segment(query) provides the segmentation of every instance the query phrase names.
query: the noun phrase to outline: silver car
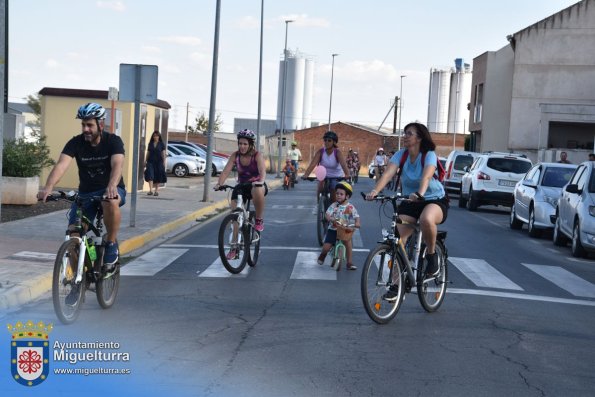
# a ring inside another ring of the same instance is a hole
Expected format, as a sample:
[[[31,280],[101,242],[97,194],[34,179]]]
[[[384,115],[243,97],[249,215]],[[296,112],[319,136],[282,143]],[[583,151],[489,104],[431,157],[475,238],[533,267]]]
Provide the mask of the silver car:
[[[197,156],[201,158],[206,160],[207,155],[206,151],[199,146],[187,143],[188,144],[182,144],[168,143],[168,148],[173,148],[187,155],[193,156]],[[221,172],[227,163],[228,158],[223,158],[214,154],[213,153],[212,158],[211,172],[214,177]]]
[[[580,163],[572,176],[569,182],[562,190],[554,218],[555,222],[553,237],[554,245],[565,246],[569,237],[572,243],[572,255],[576,257],[585,257],[588,252],[595,252],[595,171],[594,173],[595,162],[591,161]]]
[[[188,175],[204,175],[206,166],[206,161],[197,157],[182,155],[178,155],[174,154],[168,150],[167,152],[166,167],[166,173],[172,173],[178,177],[184,177]]]
[[[550,221],[551,216],[555,214],[557,203],[563,187],[570,179],[577,166],[570,164],[548,163],[538,163],[531,168],[523,178],[515,186],[513,194],[513,204],[510,215],[510,228],[515,229],[521,229],[523,224],[527,223],[529,236],[534,237],[539,237],[544,229],[553,229],[554,224]]]

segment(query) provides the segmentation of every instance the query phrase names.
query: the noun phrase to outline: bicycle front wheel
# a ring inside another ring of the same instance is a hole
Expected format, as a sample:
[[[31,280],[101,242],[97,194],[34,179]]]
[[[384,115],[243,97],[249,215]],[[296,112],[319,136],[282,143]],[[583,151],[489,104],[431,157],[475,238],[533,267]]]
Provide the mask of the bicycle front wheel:
[[[400,256],[394,253],[389,244],[381,244],[371,251],[366,260],[362,271],[361,284],[361,294],[365,309],[370,318],[377,323],[384,324],[393,319],[396,315],[404,298],[404,279],[403,268]]]
[[[218,245],[220,258],[224,267],[232,274],[237,274],[241,272],[246,265],[248,258],[247,252],[249,251],[249,239],[245,238],[244,233],[239,224],[239,218],[243,215],[240,213],[231,213],[224,218],[221,224],[218,237]]]
[[[260,233],[251,226],[246,226],[246,232],[245,237],[249,243],[248,258],[248,265],[252,267],[256,266],[258,260],[260,247],[260,241],[261,237]],[[255,212],[251,210],[250,215],[250,225],[254,225],[255,217]]]
[[[116,264],[115,270],[111,273],[107,273],[102,271],[100,278],[96,283],[96,294],[99,305],[104,309],[110,308],[115,302],[116,297],[118,292],[120,279],[120,265]]]
[[[318,203],[317,208],[317,234],[319,245],[322,246],[324,241],[324,237],[326,232],[327,224],[325,216],[326,209],[325,208],[325,199],[323,195],[319,195]]]
[[[446,251],[444,246],[440,241],[436,241],[435,253],[437,254],[439,263],[439,272],[436,277],[426,278],[425,275],[425,262],[420,257],[420,263],[424,263],[424,266],[418,266],[417,280],[416,284],[418,297],[423,308],[428,312],[434,312],[439,309],[444,300],[447,286],[447,268]]]
[[[79,242],[75,239],[70,239],[62,244],[58,251],[55,262],[53,271],[52,288],[52,296],[54,309],[59,320],[65,324],[71,324],[78,318],[84,299],[86,285],[84,277],[80,283],[75,283],[79,254]]]

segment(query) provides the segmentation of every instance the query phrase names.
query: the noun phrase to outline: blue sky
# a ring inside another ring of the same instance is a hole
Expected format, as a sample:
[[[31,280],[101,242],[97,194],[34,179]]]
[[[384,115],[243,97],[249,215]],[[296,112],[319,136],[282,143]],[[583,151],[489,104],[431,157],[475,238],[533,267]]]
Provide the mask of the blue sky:
[[[263,119],[274,119],[277,105],[278,67],[283,51],[286,19],[296,20],[289,25],[288,48],[298,50],[315,59],[314,90],[312,119],[325,123],[328,118],[332,53],[339,53],[335,60],[332,113],[332,121],[349,121],[378,126],[389,109],[394,96],[399,95],[401,75],[407,75],[403,80],[403,123],[414,120],[426,121],[429,77],[431,67],[451,67],[455,58],[462,58],[468,63],[485,51],[495,51],[507,44],[506,37],[577,2],[577,0],[509,0],[489,1],[467,0],[371,0],[367,2],[351,0],[265,0],[262,115]],[[172,105],[170,126],[183,130],[187,101],[191,107],[190,119],[200,112],[209,110],[215,11],[215,0],[121,0],[117,1],[101,0],[19,0],[9,2],[9,101],[22,102],[24,97],[46,87],[56,87],[106,90],[111,86],[118,87],[119,63],[155,64],[159,66],[158,96]],[[224,130],[232,132],[234,117],[257,118],[260,18],[260,0],[222,0],[217,99],[217,110],[224,122]]]

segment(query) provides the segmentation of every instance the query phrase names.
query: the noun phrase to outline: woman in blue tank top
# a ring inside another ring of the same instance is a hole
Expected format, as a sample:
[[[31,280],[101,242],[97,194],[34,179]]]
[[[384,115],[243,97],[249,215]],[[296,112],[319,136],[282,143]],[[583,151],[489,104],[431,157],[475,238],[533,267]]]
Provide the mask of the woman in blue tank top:
[[[409,201],[403,201],[400,205],[398,210],[400,218],[404,221],[414,223],[419,219],[421,230],[427,249],[426,259],[428,263],[426,271],[429,276],[434,276],[439,270],[438,259],[435,253],[435,247],[437,232],[437,226],[446,220],[449,204],[442,184],[434,177],[437,167],[437,157],[434,151],[436,147],[426,126],[420,123],[410,123],[404,127],[404,149],[399,151],[390,159],[387,169],[371,192],[366,195],[368,199],[375,197],[399,171],[402,156],[407,152],[401,173],[401,184],[403,194],[409,197]],[[400,236],[406,241],[412,232],[412,228],[402,225],[397,225]],[[422,168],[422,158],[425,153],[425,160]]]

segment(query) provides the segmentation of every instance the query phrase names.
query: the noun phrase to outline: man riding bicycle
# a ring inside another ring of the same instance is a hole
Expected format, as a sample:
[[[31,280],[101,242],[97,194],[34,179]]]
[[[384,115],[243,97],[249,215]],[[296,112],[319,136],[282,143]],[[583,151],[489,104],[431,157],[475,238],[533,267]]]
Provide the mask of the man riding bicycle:
[[[294,182],[297,183],[298,166],[298,162],[302,160],[302,156],[301,152],[297,146],[297,142],[292,140],[291,145],[291,149],[289,150],[288,151],[287,155],[289,160],[291,160],[291,164],[294,168],[295,172],[293,176]]]
[[[114,267],[119,258],[117,236],[121,221],[121,212],[119,207],[125,204],[126,191],[122,176],[122,171],[125,151],[122,139],[118,136],[104,132],[105,110],[101,105],[94,103],[88,103],[79,108],[76,117],[81,120],[82,133],[69,140],[64,147],[58,161],[49,174],[45,186],[38,194],[38,199],[45,201],[68,168],[72,159],[76,159],[79,176],[79,196],[83,201],[83,213],[92,223],[96,215],[100,204],[103,211],[104,221],[107,233],[105,243],[104,265]],[[76,203],[73,204],[69,214],[69,230],[73,232],[76,219]],[[90,200],[84,200],[94,196],[102,196],[106,199],[99,204]]]

